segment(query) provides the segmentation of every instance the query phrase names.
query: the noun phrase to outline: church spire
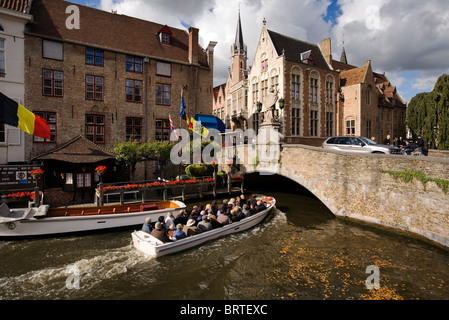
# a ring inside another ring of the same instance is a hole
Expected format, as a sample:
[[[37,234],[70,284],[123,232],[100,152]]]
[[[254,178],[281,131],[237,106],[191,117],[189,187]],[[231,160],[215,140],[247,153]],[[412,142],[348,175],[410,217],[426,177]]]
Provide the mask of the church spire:
[[[242,55],[246,55],[246,47],[243,40],[243,35],[241,23],[240,12],[240,6],[239,4],[239,9],[237,26],[236,33],[235,42],[233,48],[234,54]]]
[[[343,48],[340,60],[340,62],[347,64],[348,64],[347,59],[347,58],[344,46],[344,38],[343,40]]]

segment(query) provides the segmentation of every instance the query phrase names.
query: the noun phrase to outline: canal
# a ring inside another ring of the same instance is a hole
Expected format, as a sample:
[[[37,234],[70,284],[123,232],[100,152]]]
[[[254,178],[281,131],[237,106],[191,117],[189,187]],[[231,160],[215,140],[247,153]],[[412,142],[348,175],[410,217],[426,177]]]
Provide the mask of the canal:
[[[423,299],[432,300],[449,298],[449,253],[419,240],[371,227],[336,219],[323,204],[298,185],[276,176],[250,176],[246,184],[249,193],[264,192],[277,198],[277,207],[263,223],[248,231],[223,238],[186,252],[149,261],[132,247],[130,233],[133,229],[82,235],[18,241],[0,241],[0,300],[19,299],[57,300],[74,299],[110,299],[117,300],[142,299],[235,300],[346,299],[350,300],[373,299]],[[379,283],[379,290],[367,290],[366,281],[372,274],[378,277],[369,283]],[[210,198],[188,203],[188,207],[200,203],[207,204]],[[366,272],[372,265],[377,267],[377,273]]]

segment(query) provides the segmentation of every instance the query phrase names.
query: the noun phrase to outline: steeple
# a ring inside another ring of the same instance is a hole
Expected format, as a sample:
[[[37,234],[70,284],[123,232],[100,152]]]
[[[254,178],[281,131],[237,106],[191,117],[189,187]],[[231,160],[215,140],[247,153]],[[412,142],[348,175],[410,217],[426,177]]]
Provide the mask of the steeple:
[[[348,64],[346,55],[344,45],[344,39],[343,42],[343,48],[340,60],[340,62],[347,64]]]
[[[231,73],[232,83],[235,84],[247,78],[248,74],[247,67],[247,47],[243,40],[243,33],[241,24],[240,9],[240,4],[239,6],[238,19],[236,33],[235,41],[231,48],[231,58],[232,64]]]
[[[235,41],[233,47],[233,54],[236,55],[246,55],[247,48],[246,47],[243,40],[243,35],[241,23],[240,13],[240,9],[239,7],[238,19],[236,33]]]

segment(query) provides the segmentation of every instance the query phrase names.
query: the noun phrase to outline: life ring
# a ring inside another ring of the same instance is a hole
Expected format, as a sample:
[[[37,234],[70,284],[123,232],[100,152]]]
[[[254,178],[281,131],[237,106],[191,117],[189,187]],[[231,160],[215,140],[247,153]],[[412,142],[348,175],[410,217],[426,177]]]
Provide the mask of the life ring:
[[[6,223],[7,228],[11,230],[14,230],[16,228],[16,224],[13,222],[10,222]]]

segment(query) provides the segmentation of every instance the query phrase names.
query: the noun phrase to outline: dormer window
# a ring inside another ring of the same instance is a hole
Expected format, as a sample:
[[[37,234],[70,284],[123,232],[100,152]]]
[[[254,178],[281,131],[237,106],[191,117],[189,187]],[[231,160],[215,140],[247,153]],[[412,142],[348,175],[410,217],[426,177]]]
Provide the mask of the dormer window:
[[[306,64],[313,65],[314,59],[311,50],[301,53],[301,61]]]
[[[158,32],[161,44],[168,45],[172,44],[171,43],[171,37],[173,33],[170,28],[166,25]]]

